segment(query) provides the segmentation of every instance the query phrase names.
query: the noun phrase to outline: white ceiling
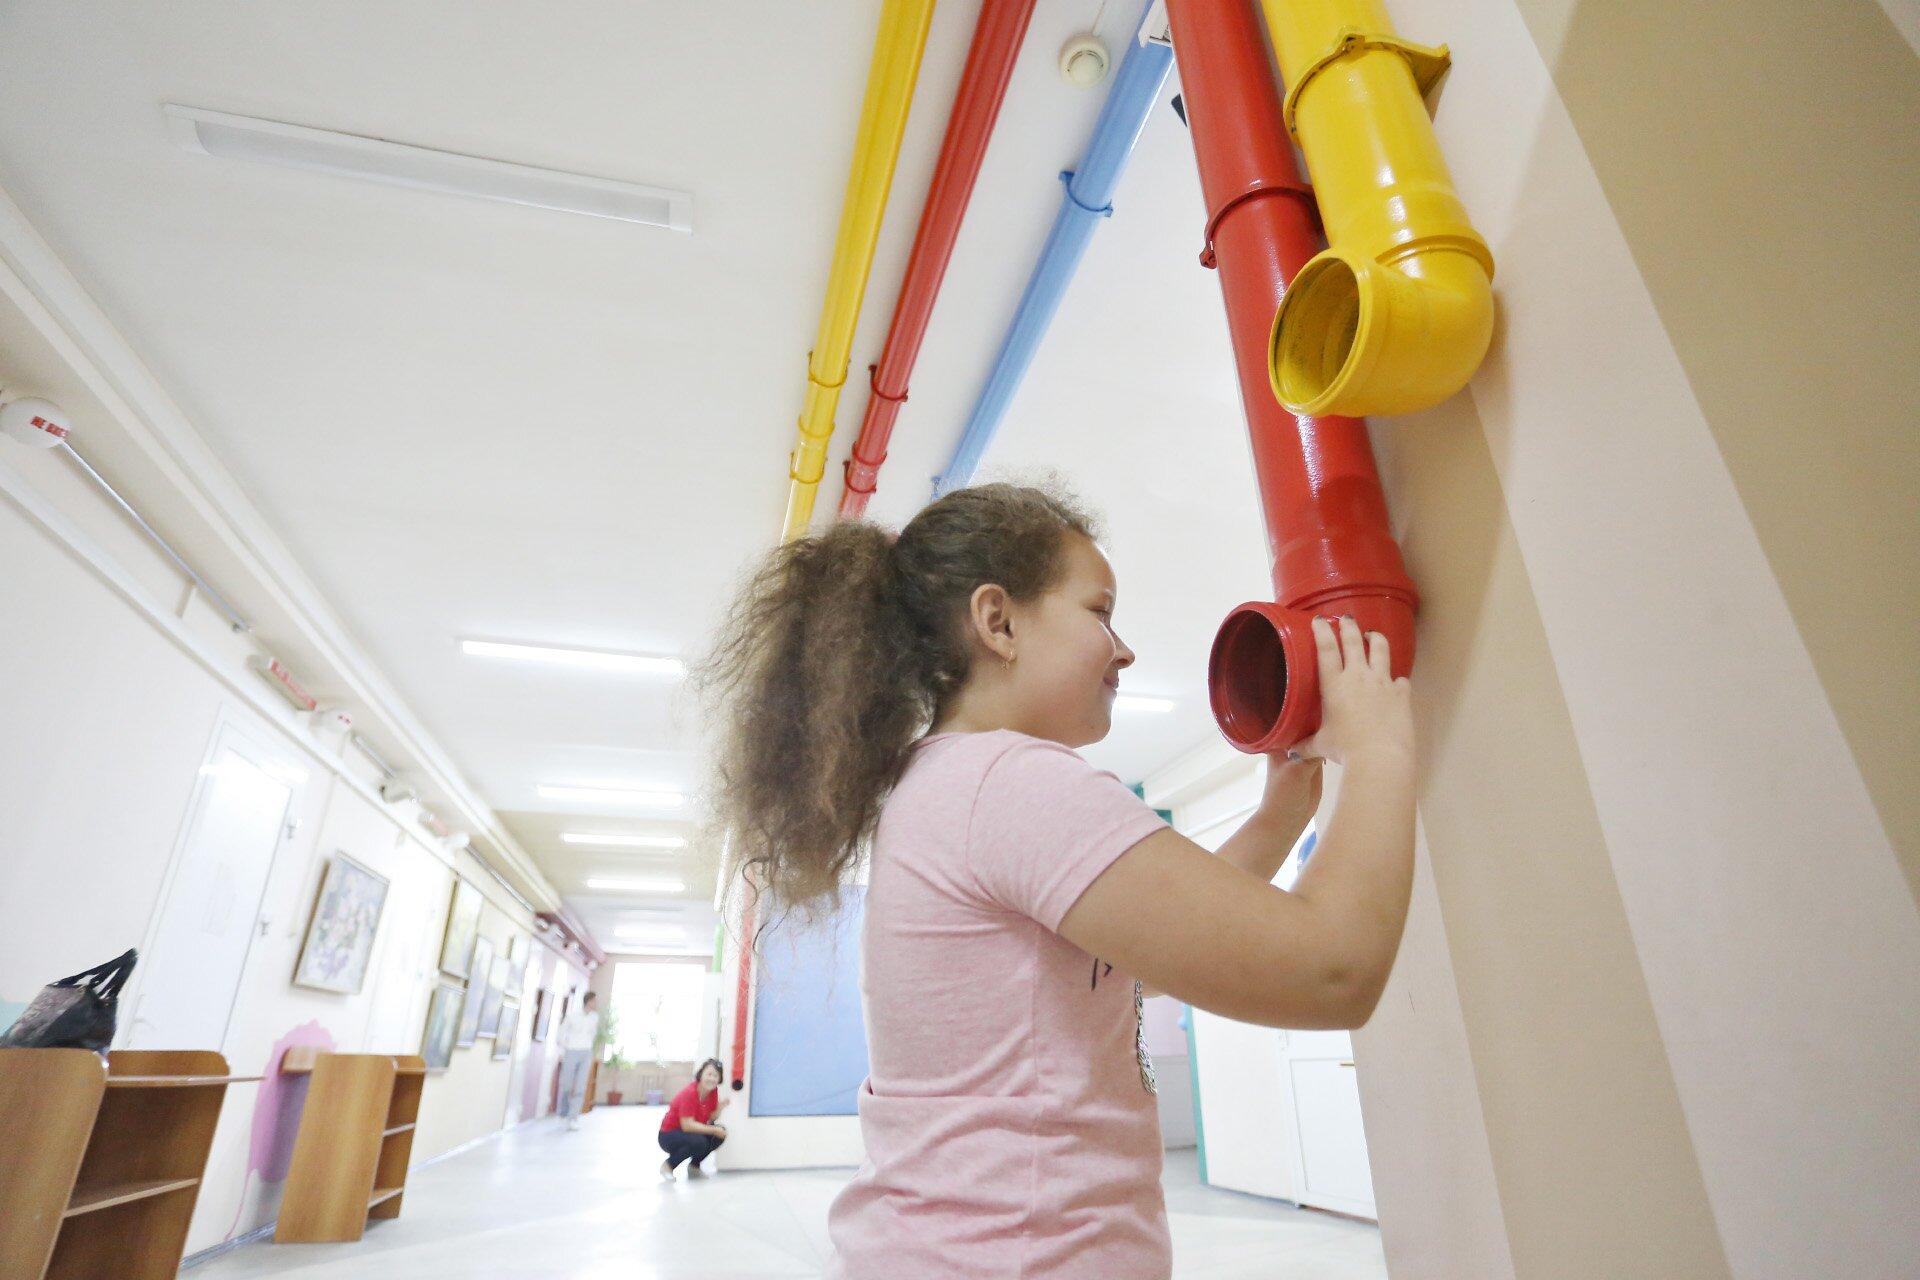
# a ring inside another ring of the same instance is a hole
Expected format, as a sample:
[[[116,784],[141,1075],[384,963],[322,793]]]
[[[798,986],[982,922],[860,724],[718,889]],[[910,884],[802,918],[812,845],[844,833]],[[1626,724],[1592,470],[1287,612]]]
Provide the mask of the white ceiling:
[[[677,868],[690,884],[679,915],[699,951],[711,935],[712,850],[657,857],[582,854],[557,843],[561,829],[686,829],[538,799],[536,785],[560,780],[691,787],[698,781],[698,718],[672,686],[464,658],[455,641],[465,635],[656,652],[697,653],[737,574],[778,536],[795,416],[829,262],[879,3],[380,4],[310,6],[19,0],[0,9],[0,180],[157,375],[468,779],[606,944],[630,912],[664,905],[587,894],[585,874],[649,864]],[[1204,215],[1186,132],[1166,107],[1157,110],[986,467],[991,475],[1055,468],[1107,516],[1122,589],[1118,625],[1141,655],[1126,688],[1180,699],[1174,714],[1125,716],[1089,757],[1132,781],[1210,737],[1203,661],[1225,609],[1265,590],[1265,556],[1217,284],[1196,262]],[[1098,0],[1048,0],[1035,16],[870,514],[897,525],[921,505],[970,408],[1105,92],[1068,87],[1053,68],[1058,47],[1103,9]],[[171,143],[159,107],[171,101],[694,192],[693,236],[189,154]],[[866,397],[860,370],[878,355],[978,4],[951,0],[938,6],[818,510],[829,519]],[[1101,28],[1118,55],[1140,6],[1115,0]]]

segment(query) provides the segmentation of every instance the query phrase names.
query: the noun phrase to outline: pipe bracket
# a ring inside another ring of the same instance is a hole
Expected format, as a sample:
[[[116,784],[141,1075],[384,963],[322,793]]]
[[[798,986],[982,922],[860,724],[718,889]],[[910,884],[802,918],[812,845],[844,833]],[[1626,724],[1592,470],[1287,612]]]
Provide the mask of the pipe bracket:
[[[1114,210],[1111,204],[1096,208],[1081,202],[1072,190],[1072,180],[1075,175],[1074,171],[1060,171],[1059,177],[1063,184],[1068,201],[1078,208],[1088,213],[1107,218],[1113,216]]]
[[[1228,214],[1253,199],[1274,195],[1289,197],[1300,202],[1305,210],[1316,235],[1322,234],[1319,209],[1311,185],[1303,182],[1291,183],[1260,180],[1257,184],[1226,201],[1208,220],[1204,234],[1204,246],[1199,258],[1200,265],[1210,270],[1216,267],[1215,236],[1218,228]]]
[[[1304,90],[1319,73],[1343,58],[1376,50],[1396,51],[1406,60],[1413,75],[1417,92],[1423,100],[1429,96],[1450,67],[1450,53],[1447,46],[1427,46],[1408,41],[1392,33],[1368,33],[1345,27],[1338,35],[1332,48],[1307,65],[1287,90],[1282,107],[1285,125],[1290,134],[1297,136],[1296,109]]]
[[[879,460],[872,462],[852,456],[843,463],[844,484],[849,491],[869,496],[877,491],[877,471],[887,460],[884,454]],[[863,486],[855,481],[856,469],[863,471],[870,477],[870,483]]]
[[[875,398],[887,402],[897,404],[904,404],[908,402],[908,393],[905,389],[898,395],[889,394],[881,389],[878,382],[878,364],[869,365],[869,378],[871,395]]]
[[[809,350],[807,365],[807,381],[811,384],[826,390],[838,390],[844,386],[847,376],[848,366],[844,365],[838,380],[831,382],[824,381],[814,374],[812,362],[813,352]]]

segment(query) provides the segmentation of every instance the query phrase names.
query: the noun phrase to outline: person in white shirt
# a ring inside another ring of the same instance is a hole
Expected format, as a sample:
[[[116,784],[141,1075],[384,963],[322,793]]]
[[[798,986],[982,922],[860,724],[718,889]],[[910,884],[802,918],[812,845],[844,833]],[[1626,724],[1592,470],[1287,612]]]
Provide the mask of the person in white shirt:
[[[596,1010],[597,994],[588,991],[578,1008],[563,1019],[558,1035],[562,1055],[559,1078],[559,1110],[570,1131],[578,1129],[588,1076],[600,1023],[600,1016]]]

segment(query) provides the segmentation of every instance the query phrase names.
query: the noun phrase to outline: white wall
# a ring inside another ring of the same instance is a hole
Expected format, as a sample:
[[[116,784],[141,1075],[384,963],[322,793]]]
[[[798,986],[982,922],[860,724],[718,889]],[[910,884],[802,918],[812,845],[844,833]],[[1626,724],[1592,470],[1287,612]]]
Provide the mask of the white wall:
[[[311,1023],[340,1050],[417,1053],[456,871],[480,888],[487,901],[482,930],[500,944],[511,931],[532,934],[532,916],[465,853],[455,855],[395,816],[368,791],[371,766],[313,738],[292,714],[253,692],[259,678],[243,668],[246,649],[191,613],[182,624],[149,588],[165,582],[163,565],[117,560],[101,548],[117,531],[88,494],[57,483],[31,484],[12,466],[22,451],[0,444],[0,652],[11,668],[0,686],[0,891],[9,924],[0,934],[0,1002],[22,1004],[45,982],[99,962],[147,939],[206,752],[218,727],[229,723],[270,746],[297,780],[291,812],[299,825],[275,853],[225,1041],[220,1047],[236,1074],[260,1074],[280,1039]],[[370,970],[358,995],[340,995],[292,985],[291,978],[324,866],[342,851],[391,881]],[[277,1126],[274,1114],[255,1115],[259,1086],[230,1087],[188,1245],[195,1252],[270,1221],[279,1189],[259,1176],[257,1151]],[[514,1061],[491,1061],[483,1039],[428,1081],[413,1156],[420,1161],[497,1131],[509,1113]],[[570,966],[557,956],[548,964],[565,978]]]

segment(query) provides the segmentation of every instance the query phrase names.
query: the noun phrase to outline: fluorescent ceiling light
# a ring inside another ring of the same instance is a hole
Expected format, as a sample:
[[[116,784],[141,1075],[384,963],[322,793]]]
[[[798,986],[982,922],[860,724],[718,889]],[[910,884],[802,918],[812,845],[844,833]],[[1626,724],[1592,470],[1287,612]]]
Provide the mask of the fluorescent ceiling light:
[[[686,673],[685,663],[677,657],[470,639],[462,639],[461,649],[469,655],[527,661],[624,674],[641,674],[680,677]]]
[[[541,799],[603,803],[656,808],[678,809],[684,805],[685,797],[681,793],[666,791],[651,791],[614,787],[541,784],[537,790]]]
[[[678,836],[607,833],[606,834],[567,832],[560,837],[565,844],[617,848],[677,849],[687,846],[687,839]]]
[[[424,148],[380,139],[189,107],[168,104],[163,108],[177,140],[187,149],[212,156],[276,164],[412,188],[656,226],[690,234],[693,197],[690,193]]]
[[[1121,694],[1115,698],[1115,710],[1154,713],[1163,713],[1172,711],[1176,705],[1175,700],[1141,695]]]
[[[589,877],[586,883],[589,889],[611,892],[646,893],[677,893],[685,891],[686,885],[682,880],[660,878],[654,879],[606,877]]]

